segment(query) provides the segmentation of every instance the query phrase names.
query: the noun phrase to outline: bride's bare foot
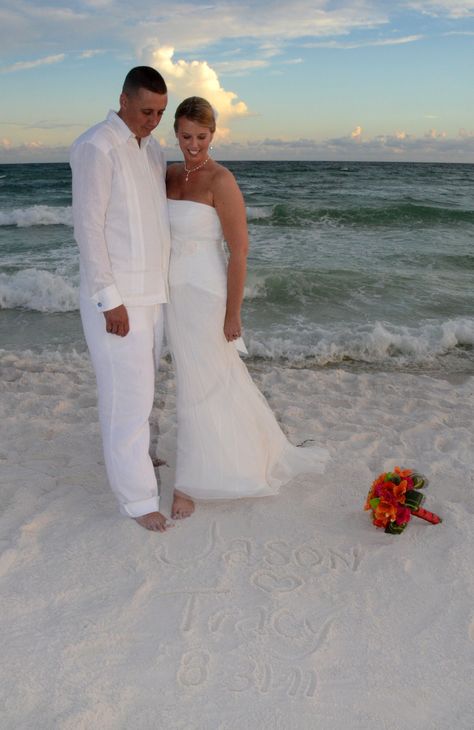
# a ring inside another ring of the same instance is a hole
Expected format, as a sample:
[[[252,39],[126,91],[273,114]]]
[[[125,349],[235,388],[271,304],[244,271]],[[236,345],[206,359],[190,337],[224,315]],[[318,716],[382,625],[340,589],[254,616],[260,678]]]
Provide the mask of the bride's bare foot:
[[[179,491],[175,490],[171,512],[172,519],[182,519],[190,516],[194,512],[195,508],[194,502],[187,496]]]
[[[165,532],[167,528],[172,526],[167,521],[164,515],[158,512],[152,512],[141,516],[133,518],[140,525],[146,529],[153,531]]]

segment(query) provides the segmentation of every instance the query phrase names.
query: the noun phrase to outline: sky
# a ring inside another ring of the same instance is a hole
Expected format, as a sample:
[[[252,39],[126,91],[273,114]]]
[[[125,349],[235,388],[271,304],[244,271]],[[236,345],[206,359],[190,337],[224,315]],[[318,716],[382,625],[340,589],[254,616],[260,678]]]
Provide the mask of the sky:
[[[221,160],[379,160],[461,162],[474,163],[474,0],[401,0],[300,0],[284,2],[224,0],[218,3],[194,0],[143,0],[134,6],[127,0],[82,0],[58,1],[2,0],[0,7],[0,163],[67,161],[70,143],[86,129],[104,118],[110,108],[118,111],[118,99],[126,72],[135,65],[153,65],[166,77],[170,103],[156,134],[169,159],[179,159],[172,126],[174,109],[185,96],[200,95],[210,100],[218,114],[218,127],[212,155]]]

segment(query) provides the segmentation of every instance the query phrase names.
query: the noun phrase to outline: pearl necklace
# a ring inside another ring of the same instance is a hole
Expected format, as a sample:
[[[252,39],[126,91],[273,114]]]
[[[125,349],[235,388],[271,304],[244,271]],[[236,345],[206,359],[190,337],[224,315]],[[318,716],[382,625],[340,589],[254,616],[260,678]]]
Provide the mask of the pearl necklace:
[[[191,173],[205,166],[208,161],[209,161],[210,157],[208,156],[203,162],[192,168],[187,169],[186,162],[184,162],[184,170],[186,174],[185,182],[187,183],[189,178],[190,173]]]

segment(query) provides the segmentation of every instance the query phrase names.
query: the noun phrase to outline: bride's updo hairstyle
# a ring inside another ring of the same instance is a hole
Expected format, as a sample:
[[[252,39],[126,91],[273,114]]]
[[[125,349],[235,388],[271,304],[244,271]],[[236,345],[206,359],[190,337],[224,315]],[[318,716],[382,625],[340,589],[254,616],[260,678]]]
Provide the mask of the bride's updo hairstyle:
[[[207,100],[201,97],[193,96],[182,101],[177,108],[175,113],[174,130],[178,132],[178,123],[180,118],[184,117],[189,120],[209,129],[211,133],[214,133],[216,128],[216,121],[213,108]]]

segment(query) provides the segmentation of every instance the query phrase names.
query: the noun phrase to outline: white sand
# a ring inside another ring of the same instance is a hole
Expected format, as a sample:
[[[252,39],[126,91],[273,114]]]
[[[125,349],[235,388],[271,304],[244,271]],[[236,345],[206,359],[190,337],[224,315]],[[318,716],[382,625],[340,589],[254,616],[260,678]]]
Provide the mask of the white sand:
[[[474,658],[473,377],[459,383],[406,374],[356,374],[338,370],[312,371],[275,369],[255,376],[295,443],[311,436],[329,447],[333,460],[325,476],[297,479],[276,498],[199,506],[195,515],[164,535],[149,533],[118,513],[104,473],[92,374],[86,357],[52,358],[1,354],[3,381],[0,464],[2,498],[0,575],[2,580],[1,727],[6,730],[266,730],[471,730],[474,725],[473,662]],[[435,527],[414,518],[402,536],[390,536],[374,528],[362,507],[372,479],[380,472],[395,465],[415,467],[431,477],[425,507],[441,514],[445,522]],[[172,461],[174,450],[174,387],[170,368],[166,365],[159,382],[154,420],[159,455]],[[163,509],[169,512],[172,468],[161,467]]]

